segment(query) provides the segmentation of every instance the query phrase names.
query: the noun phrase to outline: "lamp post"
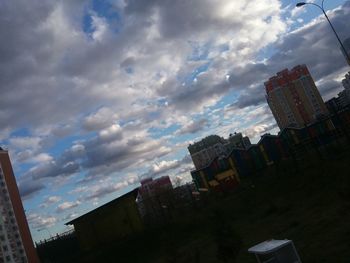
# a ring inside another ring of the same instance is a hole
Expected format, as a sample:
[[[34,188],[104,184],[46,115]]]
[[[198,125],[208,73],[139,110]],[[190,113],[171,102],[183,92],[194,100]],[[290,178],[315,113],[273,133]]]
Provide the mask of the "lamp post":
[[[324,0],[322,0],[322,4],[320,5],[314,3],[308,2],[300,2],[296,4],[296,7],[301,7],[305,5],[313,5],[319,8],[323,13],[327,20],[335,35],[346,57],[348,63],[350,66],[350,57],[348,53],[338,35],[335,29],[330,21],[328,16],[327,15],[325,10],[324,9]]]

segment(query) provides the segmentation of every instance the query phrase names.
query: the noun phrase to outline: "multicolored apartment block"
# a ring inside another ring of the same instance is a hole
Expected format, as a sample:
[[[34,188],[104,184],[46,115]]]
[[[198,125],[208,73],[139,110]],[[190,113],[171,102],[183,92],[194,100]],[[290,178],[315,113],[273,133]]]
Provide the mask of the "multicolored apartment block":
[[[39,261],[32,239],[19,192],[9,156],[7,151],[0,148],[0,213],[0,244],[1,242],[0,251],[0,262],[31,263],[38,263]]]
[[[305,65],[299,65],[290,70],[286,69],[277,73],[277,75],[270,78],[265,84],[267,102],[273,114],[280,129],[282,130],[287,127],[303,127],[312,123],[328,115],[329,113],[310,73],[308,69]]]

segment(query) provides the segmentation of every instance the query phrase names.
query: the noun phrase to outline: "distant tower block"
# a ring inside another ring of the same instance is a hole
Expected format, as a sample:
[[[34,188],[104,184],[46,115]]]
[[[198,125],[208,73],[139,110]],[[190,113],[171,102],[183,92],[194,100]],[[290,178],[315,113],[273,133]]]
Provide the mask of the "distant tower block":
[[[305,65],[299,65],[290,70],[286,69],[280,72],[278,72],[276,76],[270,78],[265,84],[267,102],[275,118],[278,125],[281,130],[287,127],[295,127],[300,128],[312,123],[325,116],[328,115],[328,111],[313,79]]]

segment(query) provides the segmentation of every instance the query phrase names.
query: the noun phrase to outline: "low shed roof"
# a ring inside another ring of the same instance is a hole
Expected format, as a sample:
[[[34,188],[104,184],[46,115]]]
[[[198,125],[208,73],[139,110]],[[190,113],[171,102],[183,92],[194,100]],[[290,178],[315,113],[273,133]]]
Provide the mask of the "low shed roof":
[[[106,208],[114,205],[124,199],[130,196],[134,196],[136,200],[136,198],[138,193],[138,188],[135,188],[135,189],[113,200],[97,208],[70,221],[64,224],[67,225],[72,225],[76,223],[82,219],[86,218],[94,214],[98,213]]]

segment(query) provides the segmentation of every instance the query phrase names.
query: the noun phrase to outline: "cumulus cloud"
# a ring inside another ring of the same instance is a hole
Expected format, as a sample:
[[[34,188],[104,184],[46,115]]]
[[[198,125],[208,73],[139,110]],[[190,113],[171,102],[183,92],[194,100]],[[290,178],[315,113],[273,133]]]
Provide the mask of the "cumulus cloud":
[[[36,154],[34,151],[30,150],[27,150],[19,152],[16,155],[16,160],[20,162],[39,163],[51,161],[53,159],[51,155],[47,153],[42,153]]]
[[[32,197],[34,197],[32,196],[45,188],[45,185],[40,181],[39,181],[27,179],[19,181],[18,185],[20,194],[23,199],[28,199]]]
[[[185,155],[181,160],[174,160],[166,161],[164,160],[153,164],[149,170],[141,176],[144,177],[153,177],[161,174],[165,174],[168,173],[173,170],[181,168],[191,163],[192,163],[192,161],[189,155]]]
[[[208,126],[208,120],[206,119],[201,119],[197,121],[190,121],[184,125],[181,129],[177,130],[175,134],[178,135],[186,134],[191,133],[193,134],[198,132],[202,130],[207,126]]]
[[[56,211],[58,213],[65,212],[63,211],[68,210],[76,207],[80,205],[82,203],[78,200],[74,202],[71,202],[67,201],[62,203],[57,206]]]
[[[46,177],[56,177],[62,175],[71,175],[78,172],[80,167],[78,163],[72,162],[61,163],[60,160],[57,163],[54,159],[53,161],[46,162],[30,169],[26,175],[26,176],[30,176],[35,179],[38,179]]]
[[[119,190],[124,187],[128,186],[128,182],[126,181],[122,181],[124,182],[121,182],[113,184],[104,184],[95,186],[90,189],[89,188],[89,192],[84,198],[85,201],[89,200],[98,199],[103,197],[111,193],[113,193]]]
[[[58,219],[52,216],[42,215],[41,215],[37,213],[29,213],[27,216],[28,223],[35,229],[37,229],[39,230],[43,228],[47,228],[52,226],[56,224],[57,220]]]
[[[191,165],[191,160],[171,155],[185,144],[173,145],[168,136],[188,135],[199,136],[204,133],[228,134],[244,126],[247,134],[255,136],[274,127],[272,116],[264,109],[258,108],[265,102],[263,82],[281,69],[305,62],[320,85],[323,94],[330,94],[330,88],[344,70],[345,64],[338,47],[331,34],[326,34],[328,25],[319,18],[304,27],[288,33],[288,23],[283,16],[281,1],[275,0],[228,1],[195,0],[181,1],[159,0],[126,0],[111,4],[110,12],[116,14],[122,21],[117,22],[92,9],[86,1],[60,1],[36,0],[28,2],[17,0],[4,0],[0,13],[1,20],[0,33],[4,37],[0,44],[0,64],[2,93],[0,97],[0,122],[2,126],[1,136],[13,149],[17,164],[26,163],[29,167],[22,177],[33,179],[20,184],[21,194],[29,198],[53,182],[79,174],[80,188],[71,191],[72,197],[81,196],[83,200],[95,201],[99,198],[137,182],[138,174],[158,175],[177,172],[186,179]],[[342,37],[349,35],[346,23],[349,19],[349,2],[344,7],[329,14]],[[217,113],[207,117],[208,109],[224,98],[229,92],[235,92],[235,97],[230,106]],[[55,223],[55,218],[36,215],[36,225],[49,225]],[[61,203],[56,211],[63,213],[78,205],[76,201]],[[273,54],[272,58],[256,59],[262,50],[273,45]],[[29,135],[15,136],[18,127],[25,127]],[[181,127],[169,134],[163,130],[173,126]],[[108,185],[100,179],[114,176],[113,180]],[[136,175],[127,179],[123,176],[131,170]],[[95,188],[85,187],[92,182],[97,183]],[[84,23],[87,16],[91,24]],[[294,18],[299,16],[293,11]],[[161,131],[155,135],[154,130]]]
[[[39,207],[44,208],[46,208],[51,205],[58,202],[62,199],[60,196],[50,196],[46,198],[39,206]]]
[[[344,75],[347,69],[346,62],[341,52],[337,42],[329,27],[321,15],[320,17],[308,24],[300,28],[285,35],[281,41],[276,46],[277,51],[271,58],[259,63],[249,64],[234,70],[230,74],[230,82],[236,86],[241,86],[245,85],[249,88],[242,92],[235,105],[241,108],[258,105],[265,102],[263,82],[278,72],[285,68],[291,68],[299,64],[307,64],[315,81],[322,80],[319,86],[322,95],[327,96],[329,92],[333,89],[339,90],[339,75]],[[346,21],[350,18],[350,2],[346,2],[342,9],[337,9],[328,13],[342,38],[347,38],[350,34]]]
[[[83,127],[89,131],[94,130],[98,130],[106,128],[112,125],[115,120],[116,120],[118,115],[115,113],[109,108],[107,108],[103,107],[96,112],[86,117],[83,123]]]

